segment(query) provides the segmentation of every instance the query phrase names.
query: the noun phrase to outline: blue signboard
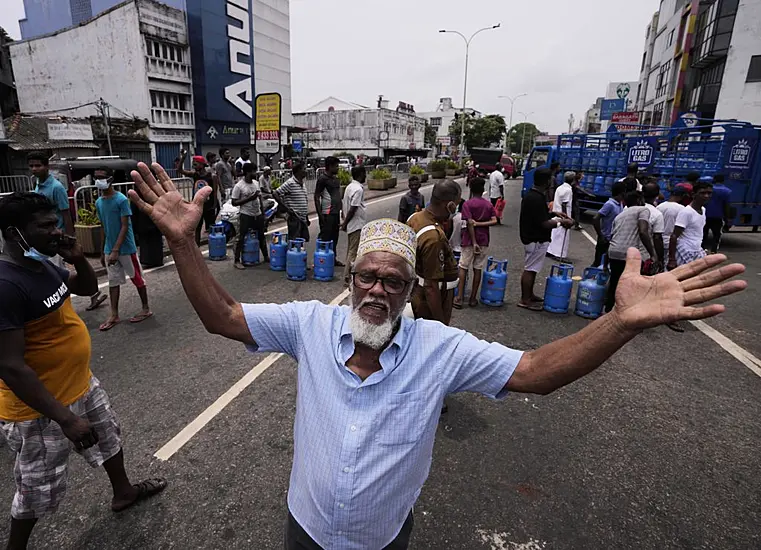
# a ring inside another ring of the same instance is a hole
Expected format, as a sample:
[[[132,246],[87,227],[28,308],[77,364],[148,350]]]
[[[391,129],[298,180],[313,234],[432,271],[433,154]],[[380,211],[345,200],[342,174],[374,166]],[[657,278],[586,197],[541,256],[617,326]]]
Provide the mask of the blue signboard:
[[[251,145],[250,123],[233,123],[218,121],[210,121],[202,120],[197,122],[197,143],[207,145]]]
[[[757,148],[758,144],[758,140],[752,136],[726,136],[723,147],[724,153],[723,167],[730,175],[731,179],[743,180],[750,178],[750,171]]]
[[[626,100],[622,98],[623,99],[606,99],[602,100],[601,107],[600,116],[600,120],[611,120],[613,114],[617,112],[621,112],[625,110],[625,106]]]
[[[253,103],[255,95],[253,72],[253,49],[252,0],[205,1],[201,0],[186,0],[188,23],[188,32],[193,70],[193,84],[196,121],[203,120],[248,123],[253,119]]]
[[[303,144],[302,140],[298,139],[294,139],[293,141],[292,139],[292,148],[294,153],[301,153],[303,150]]]
[[[657,139],[653,137],[638,137],[636,138],[629,138],[628,143],[627,164],[637,163],[640,169],[646,169],[652,165],[658,145]]]

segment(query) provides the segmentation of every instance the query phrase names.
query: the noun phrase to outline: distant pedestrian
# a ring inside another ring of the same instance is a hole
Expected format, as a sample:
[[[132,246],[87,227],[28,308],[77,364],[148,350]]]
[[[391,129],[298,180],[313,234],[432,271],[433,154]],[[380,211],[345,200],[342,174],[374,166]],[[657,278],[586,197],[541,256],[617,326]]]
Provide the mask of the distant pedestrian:
[[[337,177],[339,170],[339,159],[331,156],[325,159],[325,172],[317,179],[314,195],[314,202],[319,221],[320,231],[318,239],[324,241],[333,241],[335,251],[337,249],[340,231],[342,202],[340,182]],[[343,262],[336,260],[335,267],[346,267]]]
[[[248,147],[240,148],[240,156],[236,160],[234,164],[235,170],[235,174],[237,178],[243,177],[243,166],[247,164],[252,164],[250,157],[250,150]]]
[[[496,207],[498,199],[504,199],[504,191],[505,179],[502,170],[502,165],[498,162],[493,172],[489,176],[489,195],[492,206]],[[498,224],[501,224],[501,220],[498,219]]]
[[[351,270],[357,256],[361,230],[367,222],[366,205],[364,201],[364,196],[366,177],[366,170],[364,166],[358,165],[351,168],[352,181],[347,187],[344,193],[343,204],[344,219],[341,225],[341,230],[347,233],[348,246],[345,267],[343,276],[345,285],[350,284]]]
[[[287,226],[289,239],[301,238],[308,242],[310,239],[309,227],[310,223],[308,216],[308,203],[307,192],[305,186],[306,170],[303,163],[299,162],[294,165],[292,172],[292,177],[274,191],[275,198],[287,210]]]
[[[219,180],[220,192],[222,195],[222,201],[225,202],[229,200],[235,182],[234,175],[234,167],[231,160],[231,154],[228,148],[223,147],[219,149],[219,154],[220,158],[214,166],[214,172]]]
[[[556,161],[554,161],[550,164],[550,168],[552,176],[551,181],[551,185],[549,189],[549,201],[553,197],[556,189],[561,186],[564,182],[564,174],[561,172],[560,163]]]
[[[267,198],[271,197],[273,193],[272,184],[272,170],[270,166],[264,166],[262,173],[259,179],[259,186],[262,193],[263,198]],[[254,166],[254,172],[256,167]]]
[[[643,188],[638,177],[639,172],[639,168],[637,163],[632,163],[627,166],[627,171],[626,176],[617,181],[624,182],[628,180],[629,184],[629,188],[625,189],[625,193],[628,193],[632,191],[642,192]]]
[[[643,274],[648,275],[654,275],[662,270],[665,264],[664,245],[663,235],[664,231],[664,218],[662,213],[657,209],[656,204],[658,198],[660,194],[660,188],[658,184],[654,182],[649,182],[644,185],[643,190],[645,205],[648,209],[650,213],[649,223],[654,249],[657,255],[650,259],[650,263],[646,262],[643,270]]]
[[[714,254],[718,252],[719,247],[721,240],[722,233],[731,227],[730,202],[732,192],[724,183],[725,179],[723,174],[718,174],[713,177],[713,192],[711,199],[705,207],[706,221],[704,232],[703,247],[710,250]],[[709,233],[714,236],[711,240]]]
[[[623,181],[616,181],[612,187],[611,196],[597,213],[594,214],[593,223],[597,236],[597,243],[595,249],[595,256],[592,267],[597,267],[604,264],[605,269],[609,264],[608,251],[613,227],[614,219],[625,209],[624,200],[626,185]]]
[[[672,270],[679,266],[701,258],[705,256],[705,252],[702,246],[703,235],[706,219],[704,206],[710,201],[713,189],[712,184],[705,182],[697,182],[693,188],[693,199],[690,205],[681,210],[677,216],[673,233],[669,243],[669,256],[668,269]]]
[[[232,205],[240,208],[239,219],[239,231],[234,251],[234,267],[241,270],[247,267],[241,263],[241,258],[244,240],[249,232],[253,231],[257,237],[262,256],[263,262],[269,263],[268,250],[265,233],[265,222],[263,212],[262,195],[258,184],[254,178],[254,165],[250,162],[242,166],[243,178],[237,182],[231,193]]]
[[[682,204],[685,206],[689,205],[692,200],[694,192],[694,187],[698,182],[700,178],[700,174],[697,172],[689,172],[685,178],[685,182],[677,184],[678,186],[682,186],[688,191],[688,195],[685,196]]]
[[[615,218],[610,242],[609,253],[610,277],[605,308],[607,312],[611,312],[615,304],[617,286],[626,266],[627,253],[629,248],[639,248],[642,263],[656,256],[651,236],[650,223],[650,210],[646,207],[642,194],[636,191],[630,191],[625,195],[626,209]],[[627,189],[632,189],[636,185],[632,178],[626,178],[623,183]]]
[[[192,176],[194,187],[194,196],[202,187],[209,186],[214,190],[204,204],[202,218],[196,228],[195,235],[196,244],[200,246],[201,240],[201,229],[205,223],[206,233],[210,233],[212,227],[215,223],[219,210],[219,205],[218,178],[206,171],[207,166],[206,159],[202,156],[198,155],[193,157],[194,176]]]
[[[553,202],[553,211],[557,214],[561,214],[565,217],[571,218],[573,195],[572,184],[575,179],[575,172],[569,171],[564,174],[564,183],[556,189]],[[562,225],[552,230],[552,236],[550,245],[548,249],[547,256],[556,260],[567,261],[570,242],[570,230]]]
[[[569,218],[551,214],[547,204],[547,195],[552,179],[552,171],[546,167],[539,167],[534,174],[534,185],[524,196],[521,203],[520,220],[520,239],[524,246],[524,268],[521,278],[521,298],[517,306],[535,311],[541,311],[543,299],[533,293],[537,273],[542,270],[547,250],[550,243],[552,230],[561,227],[571,228],[574,222]]]
[[[412,175],[408,181],[408,192],[401,197],[399,205],[398,221],[405,224],[409,218],[414,214],[421,211],[425,208],[425,197],[420,192],[421,184],[418,176]]]
[[[0,200],[0,229],[7,245],[0,256],[0,370],[0,429],[4,434],[8,447],[15,455],[15,495],[10,509],[11,519],[6,548],[16,550],[25,549],[36,523],[41,519],[56,512],[65,496],[71,451],[78,453],[91,468],[104,468],[112,487],[111,511],[119,512],[164,490],[167,484],[164,479],[149,479],[133,485],[125,470],[120,426],[107,394],[90,369],[92,347],[88,329],[72,306],[72,295],[91,296],[97,288],[98,280],[80,245],[61,233],[53,204],[36,194],[16,192]],[[57,267],[46,259],[57,254],[74,267],[74,271]]]
[[[120,323],[119,310],[120,288],[125,283],[128,276],[138,291],[142,306],[141,312],[130,319],[130,323],[139,323],[153,316],[149,306],[147,290],[138,258],[131,220],[132,213],[129,201],[125,195],[113,189],[111,171],[107,168],[99,168],[94,171],[96,186],[101,192],[101,196],[96,202],[96,209],[104,234],[104,246],[101,256],[101,264],[106,267],[108,279],[111,311],[106,321],[100,325],[99,331],[107,331]]]
[[[461,190],[459,184],[451,180],[443,180],[434,185],[430,202],[424,210],[415,214],[409,219],[408,224],[415,231],[417,240],[417,257],[416,272],[418,283],[413,290],[411,302],[415,318],[435,320],[448,325],[451,319],[454,288],[457,286],[458,270],[448,238],[443,228],[443,224],[455,216],[461,196]]]
[[[483,197],[486,182],[481,178],[475,178],[470,184],[471,198],[462,205],[462,219],[467,229],[461,231],[462,237],[461,242],[462,250],[459,265],[459,272],[458,295],[453,302],[453,307],[460,309],[464,298],[465,286],[465,280],[470,269],[473,268],[469,305],[473,307],[478,305],[478,294],[482,273],[487,261],[490,238],[489,227],[497,224],[497,216],[493,205]],[[455,222],[455,231],[459,230]]]
[[[668,261],[668,255],[670,238],[673,233],[677,217],[680,211],[686,207],[682,204],[684,197],[688,194],[687,190],[684,186],[678,185],[672,190],[668,201],[658,205],[658,210],[663,216],[664,220],[663,243],[666,264]]]

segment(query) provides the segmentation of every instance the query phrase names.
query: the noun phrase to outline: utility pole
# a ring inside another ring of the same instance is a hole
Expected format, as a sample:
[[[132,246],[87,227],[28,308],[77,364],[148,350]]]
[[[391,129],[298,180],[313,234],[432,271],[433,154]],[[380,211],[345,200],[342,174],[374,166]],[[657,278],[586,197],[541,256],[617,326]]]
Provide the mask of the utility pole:
[[[108,103],[103,100],[103,98],[100,98],[96,105],[103,119],[103,123],[105,128],[108,146],[109,156],[113,156],[112,144],[110,134],[110,107]]]
[[[506,148],[511,154],[512,152],[509,142],[510,131],[511,131],[513,124],[513,110],[515,101],[520,98],[528,95],[527,93],[523,93],[513,98],[509,96],[498,96],[499,99],[508,99],[511,104],[509,123],[506,138]]]
[[[522,112],[518,113],[524,117],[524,119],[522,136],[521,147],[521,155],[523,158],[524,154],[524,146],[526,129],[527,125],[527,121],[528,117],[535,113],[533,112],[527,114]]]

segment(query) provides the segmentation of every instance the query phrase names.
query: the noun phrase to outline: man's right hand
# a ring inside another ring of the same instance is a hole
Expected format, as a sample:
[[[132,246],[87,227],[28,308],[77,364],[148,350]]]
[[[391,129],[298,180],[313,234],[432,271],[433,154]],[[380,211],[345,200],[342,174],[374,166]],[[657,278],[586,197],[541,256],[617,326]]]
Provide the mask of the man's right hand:
[[[142,212],[149,216],[154,223],[170,243],[186,240],[193,241],[196,227],[201,218],[203,211],[203,205],[213,192],[212,186],[204,186],[197,191],[192,202],[187,202],[177,190],[174,183],[161,165],[157,163],[151,164],[156,176],[155,178],[148,166],[141,162],[138,166],[138,170],[132,171],[131,176],[141,194],[133,190],[129,190],[129,196]]]
[[[60,424],[62,431],[67,438],[74,443],[76,448],[80,450],[89,448],[95,445],[98,441],[98,435],[88,421],[78,416],[72,415]]]
[[[562,218],[560,222],[562,226],[566,228],[570,228],[574,226],[574,222],[572,219],[568,218]]]

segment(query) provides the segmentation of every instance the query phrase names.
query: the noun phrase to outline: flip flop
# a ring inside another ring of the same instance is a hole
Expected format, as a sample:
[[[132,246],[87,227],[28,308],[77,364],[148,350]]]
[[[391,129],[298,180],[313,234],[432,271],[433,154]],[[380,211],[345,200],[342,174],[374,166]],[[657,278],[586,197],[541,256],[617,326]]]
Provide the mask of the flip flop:
[[[479,304],[478,300],[470,300],[469,302],[469,306],[472,307],[477,307]]]
[[[107,295],[103,294],[101,294],[94,303],[92,303],[88,306],[86,307],[86,311],[92,311],[96,309],[107,299]]]
[[[160,478],[146,479],[133,486],[137,489],[138,493],[134,500],[128,503],[111,506],[112,511],[117,513],[125,510],[143,500],[145,500],[162,492],[167,486],[167,480]]]
[[[131,323],[138,323],[143,321],[153,316],[153,312],[148,312],[146,313],[141,313],[133,317],[128,321]]]
[[[115,321],[107,320],[107,321],[100,325],[99,330],[103,332],[109,331],[110,330],[118,324],[120,323],[120,319],[119,321]]]
[[[534,311],[539,312],[543,310],[543,307],[539,304],[524,304],[518,301],[517,305],[518,307],[530,310],[530,311]]]
[[[671,330],[678,333],[684,333],[685,329],[679,324],[674,323],[672,324],[666,324],[666,327]]]
[[[462,307],[462,303],[453,302],[452,306],[456,309],[461,310],[463,306]]]

